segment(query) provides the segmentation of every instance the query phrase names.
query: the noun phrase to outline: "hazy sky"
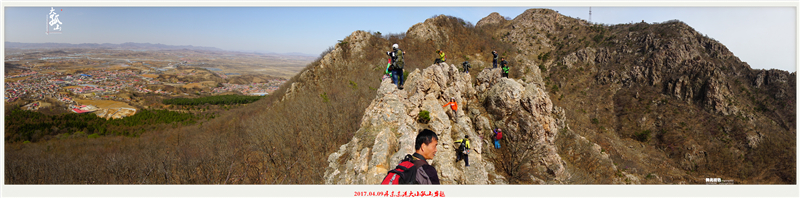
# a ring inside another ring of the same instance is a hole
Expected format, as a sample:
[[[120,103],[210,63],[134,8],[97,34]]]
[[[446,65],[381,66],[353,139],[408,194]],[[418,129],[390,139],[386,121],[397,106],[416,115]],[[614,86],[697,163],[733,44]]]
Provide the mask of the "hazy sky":
[[[442,14],[456,16],[474,24],[479,20],[493,12],[513,18],[532,7],[283,7],[53,7],[61,20],[62,34],[45,35],[46,21],[51,7],[4,7],[4,41],[34,43],[54,42],[59,43],[119,43],[130,42],[217,47],[225,50],[275,52],[281,53],[298,52],[315,56],[356,30],[379,31],[383,33],[395,33],[406,32],[411,26],[435,15]],[[651,23],[678,19],[693,27],[697,31],[721,42],[743,61],[747,62],[754,68],[776,68],[792,72],[796,70],[796,41],[797,19],[795,7],[592,7],[592,22],[613,24],[645,21]],[[584,19],[589,19],[589,7],[548,7],[568,16]]]

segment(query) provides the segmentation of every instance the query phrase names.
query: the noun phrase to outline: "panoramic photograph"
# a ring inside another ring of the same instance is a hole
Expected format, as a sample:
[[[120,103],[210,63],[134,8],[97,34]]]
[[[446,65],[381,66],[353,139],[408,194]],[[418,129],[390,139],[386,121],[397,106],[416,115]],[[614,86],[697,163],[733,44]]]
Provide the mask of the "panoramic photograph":
[[[4,7],[4,137],[3,184],[150,184],[386,185],[407,184],[476,185],[723,185],[796,185],[796,42],[796,7],[68,7]],[[395,192],[379,190],[354,196],[393,197]],[[427,192],[399,196],[436,196]]]

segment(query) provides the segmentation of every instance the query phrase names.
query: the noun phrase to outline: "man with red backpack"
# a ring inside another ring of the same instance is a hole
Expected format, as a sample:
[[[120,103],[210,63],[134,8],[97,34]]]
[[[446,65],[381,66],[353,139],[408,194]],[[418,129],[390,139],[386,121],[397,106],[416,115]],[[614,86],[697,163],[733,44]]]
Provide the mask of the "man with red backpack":
[[[499,143],[499,140],[502,139],[502,133],[501,129],[498,128],[494,130],[494,144],[496,149],[500,149],[501,147]]]
[[[437,151],[438,137],[434,132],[428,129],[424,129],[417,135],[415,145],[416,152],[412,155],[406,155],[406,156],[395,169],[389,171],[387,175],[380,184],[384,185],[411,184],[440,184],[438,173],[435,167],[428,164],[426,160],[434,157]]]

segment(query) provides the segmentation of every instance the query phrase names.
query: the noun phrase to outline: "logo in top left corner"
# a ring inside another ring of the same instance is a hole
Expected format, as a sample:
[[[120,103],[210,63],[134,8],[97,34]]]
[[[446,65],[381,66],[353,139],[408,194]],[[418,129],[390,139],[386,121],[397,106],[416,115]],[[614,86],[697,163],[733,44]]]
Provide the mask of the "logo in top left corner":
[[[46,23],[46,33],[47,35],[52,34],[61,34],[62,32],[62,23],[59,19],[59,14],[54,11],[56,11],[52,6],[48,15],[47,14]],[[59,10],[62,11],[64,10]]]

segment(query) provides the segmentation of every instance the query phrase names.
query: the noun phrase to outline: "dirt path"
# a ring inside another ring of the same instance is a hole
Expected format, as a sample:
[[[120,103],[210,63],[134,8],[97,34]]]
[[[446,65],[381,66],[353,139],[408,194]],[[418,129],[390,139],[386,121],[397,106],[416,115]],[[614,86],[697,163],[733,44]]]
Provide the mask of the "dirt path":
[[[137,109],[134,107],[129,105],[129,104],[123,102],[108,100],[89,100],[75,99],[76,102],[83,105],[93,105],[99,108],[104,109],[128,108],[132,108]]]

